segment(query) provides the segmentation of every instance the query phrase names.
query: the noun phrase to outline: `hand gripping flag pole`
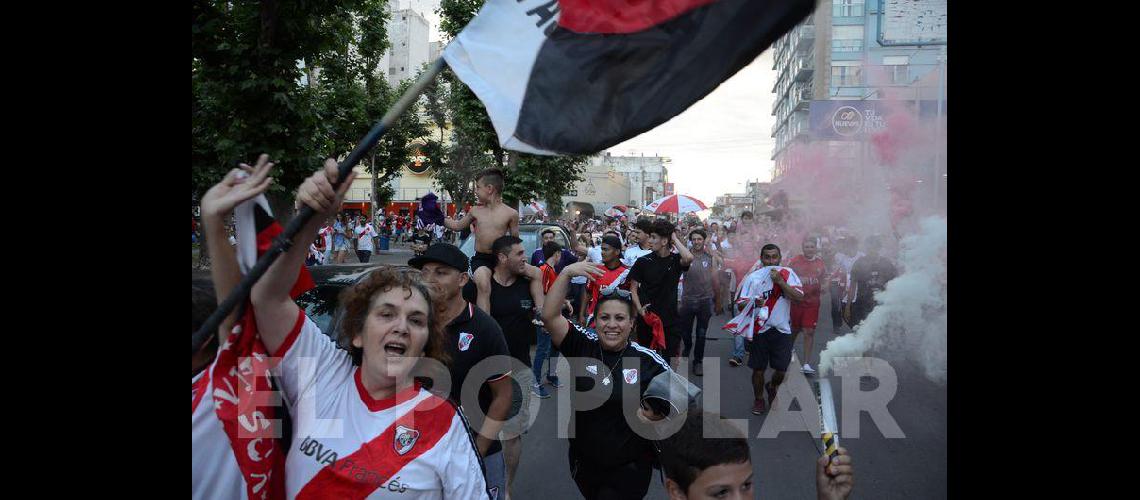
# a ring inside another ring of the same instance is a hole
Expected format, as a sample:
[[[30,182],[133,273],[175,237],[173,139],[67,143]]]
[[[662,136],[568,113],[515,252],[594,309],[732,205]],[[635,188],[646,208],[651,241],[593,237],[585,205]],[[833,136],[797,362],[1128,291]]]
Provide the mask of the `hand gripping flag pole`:
[[[192,354],[197,352],[212,333],[216,332],[223,320],[240,304],[244,304],[253,286],[279,256],[285,252],[294,244],[293,239],[315,214],[314,210],[306,205],[293,218],[276,238],[271,248],[259,259],[255,265],[192,337]],[[334,191],[340,186],[353,168],[395,122],[403,112],[407,110],[444,67],[444,58],[438,58],[428,68],[361,140],[354,149],[338,166],[338,177],[333,186]]]

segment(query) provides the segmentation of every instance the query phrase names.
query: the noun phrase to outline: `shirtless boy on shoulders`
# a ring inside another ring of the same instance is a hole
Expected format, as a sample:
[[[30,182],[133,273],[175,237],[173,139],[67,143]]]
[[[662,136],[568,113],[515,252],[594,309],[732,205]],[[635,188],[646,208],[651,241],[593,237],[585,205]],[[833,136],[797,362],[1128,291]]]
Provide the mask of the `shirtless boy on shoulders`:
[[[495,240],[504,235],[519,236],[519,215],[517,210],[506,205],[502,201],[504,174],[500,169],[490,168],[479,173],[476,179],[476,189],[477,203],[461,220],[444,219],[444,225],[451,231],[459,232],[470,227],[475,239],[475,253],[470,262],[477,293],[476,305],[490,315],[490,304],[491,276],[498,259],[492,252],[492,246]],[[532,280],[531,294],[535,304],[542,304],[542,287],[541,280]],[[541,275],[537,268],[527,263],[527,275]]]

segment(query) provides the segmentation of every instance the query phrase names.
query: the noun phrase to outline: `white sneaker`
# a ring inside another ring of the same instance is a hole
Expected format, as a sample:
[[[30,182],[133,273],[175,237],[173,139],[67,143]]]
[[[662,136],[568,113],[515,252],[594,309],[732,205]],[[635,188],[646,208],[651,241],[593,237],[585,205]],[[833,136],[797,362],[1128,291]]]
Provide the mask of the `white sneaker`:
[[[807,363],[805,363],[802,367],[802,372],[805,374],[813,374],[817,372]]]

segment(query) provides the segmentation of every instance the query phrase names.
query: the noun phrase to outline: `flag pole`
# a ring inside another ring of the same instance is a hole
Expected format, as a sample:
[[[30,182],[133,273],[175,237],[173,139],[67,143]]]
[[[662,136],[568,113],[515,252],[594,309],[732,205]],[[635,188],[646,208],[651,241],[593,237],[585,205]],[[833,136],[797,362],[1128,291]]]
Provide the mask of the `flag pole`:
[[[210,336],[218,329],[224,319],[240,304],[244,303],[254,284],[268,269],[276,259],[293,245],[293,239],[315,214],[314,210],[306,205],[292,218],[267,252],[260,257],[252,269],[192,336],[192,354],[196,353]],[[338,166],[338,177],[332,188],[337,189],[347,177],[352,169],[392,126],[403,112],[407,110],[441,71],[445,64],[444,59],[440,57],[431,63],[427,69],[360,141],[354,149]]]

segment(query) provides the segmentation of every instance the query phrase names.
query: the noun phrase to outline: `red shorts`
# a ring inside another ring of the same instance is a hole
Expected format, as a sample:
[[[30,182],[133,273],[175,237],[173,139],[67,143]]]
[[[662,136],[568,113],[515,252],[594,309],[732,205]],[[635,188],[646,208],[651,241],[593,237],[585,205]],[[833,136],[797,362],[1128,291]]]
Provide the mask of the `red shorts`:
[[[793,331],[798,331],[804,328],[816,328],[820,309],[820,302],[812,303],[803,302],[801,303],[793,302],[791,309],[791,326]]]

